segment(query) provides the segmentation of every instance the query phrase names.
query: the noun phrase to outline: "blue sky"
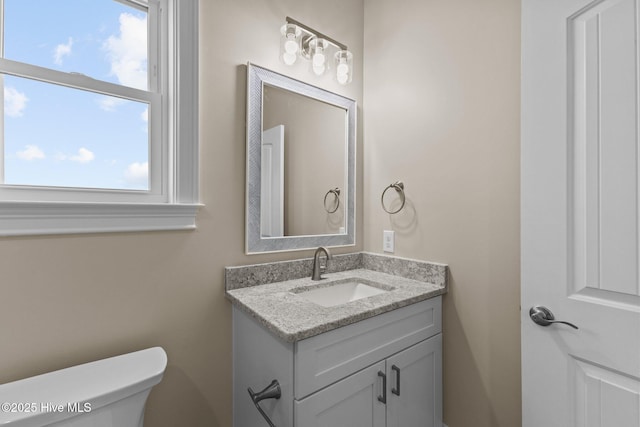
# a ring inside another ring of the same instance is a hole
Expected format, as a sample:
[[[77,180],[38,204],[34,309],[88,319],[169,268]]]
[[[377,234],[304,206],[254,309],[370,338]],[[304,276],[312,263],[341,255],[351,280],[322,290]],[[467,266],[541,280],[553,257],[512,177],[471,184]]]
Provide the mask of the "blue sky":
[[[4,128],[5,184],[127,189],[148,189],[148,138],[147,105],[12,76],[4,76]],[[5,0],[4,49],[5,58],[66,72],[80,72],[93,78],[147,90],[146,13],[112,0]]]

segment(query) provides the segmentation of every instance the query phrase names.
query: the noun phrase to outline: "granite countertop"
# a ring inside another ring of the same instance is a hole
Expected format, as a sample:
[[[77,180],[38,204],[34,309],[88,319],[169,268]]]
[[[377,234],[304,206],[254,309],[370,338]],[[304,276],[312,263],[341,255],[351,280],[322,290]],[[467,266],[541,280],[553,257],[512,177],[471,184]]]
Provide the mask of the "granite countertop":
[[[323,281],[312,281],[310,277],[232,289],[227,288],[226,294],[233,304],[249,314],[277,336],[287,342],[299,341],[361,320],[446,293],[446,265],[435,265],[445,271],[442,283],[431,283],[364,268],[353,269],[325,274]],[[329,286],[345,279],[361,279],[364,283],[371,282],[383,285],[382,288],[389,288],[388,292],[332,307],[324,307],[308,301],[300,295],[301,288],[310,287],[314,288]]]

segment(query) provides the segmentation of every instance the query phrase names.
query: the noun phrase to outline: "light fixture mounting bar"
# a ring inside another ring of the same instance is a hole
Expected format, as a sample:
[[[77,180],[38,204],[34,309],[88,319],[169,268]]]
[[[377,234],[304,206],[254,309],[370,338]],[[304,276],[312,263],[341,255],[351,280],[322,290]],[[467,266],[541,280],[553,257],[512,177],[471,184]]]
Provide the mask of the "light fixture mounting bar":
[[[307,32],[315,35],[316,37],[321,38],[336,46],[342,50],[348,50],[347,46],[317,31],[306,25],[301,23],[298,21],[287,16],[285,21],[289,24],[293,24],[301,28]]]

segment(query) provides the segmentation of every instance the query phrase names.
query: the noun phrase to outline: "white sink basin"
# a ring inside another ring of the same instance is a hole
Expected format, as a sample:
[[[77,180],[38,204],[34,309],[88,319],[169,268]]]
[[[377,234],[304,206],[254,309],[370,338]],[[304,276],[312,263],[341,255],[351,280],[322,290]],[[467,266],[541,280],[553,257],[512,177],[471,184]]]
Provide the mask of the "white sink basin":
[[[301,297],[311,302],[324,307],[331,307],[341,305],[353,301],[389,292],[387,290],[370,285],[361,280],[354,279],[345,282],[341,282],[327,286],[314,288],[310,290],[303,289],[296,289],[295,292]]]

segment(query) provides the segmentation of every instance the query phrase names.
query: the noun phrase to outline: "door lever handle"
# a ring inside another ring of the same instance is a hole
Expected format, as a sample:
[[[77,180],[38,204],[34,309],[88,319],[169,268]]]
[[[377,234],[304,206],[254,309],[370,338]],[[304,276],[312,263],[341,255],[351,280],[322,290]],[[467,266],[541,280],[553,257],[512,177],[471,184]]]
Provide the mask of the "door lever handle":
[[[541,326],[547,327],[554,323],[563,324],[567,325],[577,330],[579,328],[575,325],[569,322],[556,320],[552,312],[547,308],[543,306],[535,306],[530,309],[529,314],[533,322]]]

